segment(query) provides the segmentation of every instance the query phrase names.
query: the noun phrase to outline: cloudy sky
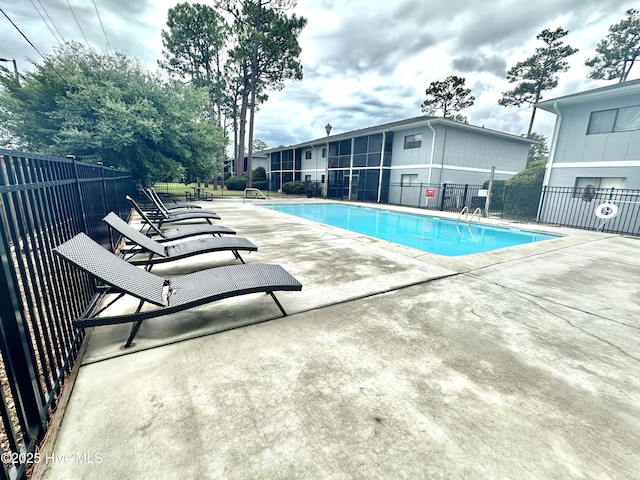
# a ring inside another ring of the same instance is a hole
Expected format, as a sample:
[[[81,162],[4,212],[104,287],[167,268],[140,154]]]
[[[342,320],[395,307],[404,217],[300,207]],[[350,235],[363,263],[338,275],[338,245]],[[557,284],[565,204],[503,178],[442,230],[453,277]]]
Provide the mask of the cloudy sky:
[[[304,77],[302,81],[287,84],[283,91],[273,92],[257,114],[255,137],[264,140],[269,147],[299,143],[324,136],[324,126],[331,122],[334,134],[421,115],[420,107],[428,84],[454,74],[466,78],[466,84],[476,98],[475,105],[463,111],[472,124],[520,135],[527,130],[531,108],[504,108],[497,104],[502,92],[514,88],[506,80],[506,71],[517,62],[529,57],[541,43],[534,38],[542,29],[562,27],[570,32],[565,42],[581,51],[569,58],[571,69],[561,75],[557,89],[544,93],[547,99],[612,83],[588,80],[584,60],[593,56],[596,43],[607,35],[608,26],[621,20],[628,9],[638,7],[637,2],[621,0],[498,0],[481,1],[472,0],[299,0],[293,12],[309,20],[300,37]],[[171,0],[0,0],[4,15],[0,15],[0,57],[17,60],[18,69],[29,69],[29,60],[41,62],[40,53],[49,55],[60,41],[68,40],[86,42],[102,52],[108,49],[123,51],[153,68],[161,55],[161,31],[166,28],[167,10],[179,2]],[[554,116],[545,112],[538,112],[534,130],[549,136],[552,132]],[[629,79],[640,78],[639,64]],[[22,34],[7,20],[8,15]],[[212,0],[199,2],[212,5]]]

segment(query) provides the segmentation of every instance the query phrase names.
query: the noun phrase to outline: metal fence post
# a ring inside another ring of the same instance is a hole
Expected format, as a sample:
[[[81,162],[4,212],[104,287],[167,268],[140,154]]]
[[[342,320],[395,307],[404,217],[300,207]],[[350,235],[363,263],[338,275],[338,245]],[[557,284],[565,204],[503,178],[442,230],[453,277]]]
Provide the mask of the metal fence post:
[[[486,217],[488,214],[489,216],[490,207],[492,192],[493,182],[495,170],[495,166],[492,166],[491,169],[488,188],[486,201],[485,206],[484,215],[482,216]]]
[[[546,201],[547,186],[543,185],[541,191],[539,202],[538,210],[536,218],[536,222],[538,223],[542,223],[542,212],[544,207],[545,199]]]
[[[87,223],[86,214],[80,182],[78,167],[76,161],[75,155],[66,155],[65,158],[73,160],[72,161],[74,172],[74,176],[76,185],[76,189],[78,198],[77,199],[79,206],[81,214],[81,220],[83,231],[87,233]]]
[[[446,195],[447,184],[443,182],[442,187],[443,187],[442,194],[441,198],[440,211],[444,211],[444,207],[445,203]]]
[[[98,161],[97,164],[100,168],[101,182],[102,191],[103,209],[103,215],[106,215],[108,212],[107,199],[106,182],[105,184],[104,167],[103,162]]]

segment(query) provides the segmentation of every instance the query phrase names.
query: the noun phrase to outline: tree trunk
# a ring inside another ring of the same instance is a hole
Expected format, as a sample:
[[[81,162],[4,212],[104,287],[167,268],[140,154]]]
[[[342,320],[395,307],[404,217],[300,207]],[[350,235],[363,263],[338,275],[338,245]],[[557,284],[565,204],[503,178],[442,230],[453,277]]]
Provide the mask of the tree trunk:
[[[244,146],[246,134],[246,118],[248,103],[248,92],[245,90],[242,95],[239,123],[238,154],[235,160],[235,172],[236,176],[241,176],[243,172],[244,162]]]
[[[257,86],[257,81],[259,76],[258,67],[258,46],[255,39],[254,42],[251,54],[251,70],[249,116],[250,114],[249,125],[248,152],[247,171],[247,187],[251,187],[252,183],[253,151],[253,141],[254,127],[255,109]],[[259,26],[260,26],[263,8],[262,2],[258,2],[259,8],[254,28],[260,30]]]
[[[536,91],[536,96],[535,100],[533,104],[533,109],[527,133],[527,138],[531,137],[532,130],[536,112],[537,107],[534,106],[540,101],[541,95],[541,94],[540,90]]]
[[[534,105],[533,109],[529,125],[527,133],[527,138],[530,138],[531,136],[532,130],[536,112],[536,108]]]
[[[254,120],[255,116],[255,112],[257,72],[256,73],[257,65],[257,46],[254,46],[254,49],[252,57],[252,61],[251,86],[249,108],[249,127],[248,150],[247,173],[247,187],[251,187],[252,185],[253,150]]]

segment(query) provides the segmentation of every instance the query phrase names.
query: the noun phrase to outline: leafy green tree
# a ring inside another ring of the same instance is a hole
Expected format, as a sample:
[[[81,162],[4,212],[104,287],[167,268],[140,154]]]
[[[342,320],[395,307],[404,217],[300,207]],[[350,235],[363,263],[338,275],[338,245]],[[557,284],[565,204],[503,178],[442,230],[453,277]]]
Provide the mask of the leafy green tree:
[[[248,104],[248,85],[249,81],[248,70],[248,63],[246,58],[235,58],[233,49],[224,67],[224,75],[226,79],[227,88],[225,92],[227,111],[227,116],[231,121],[231,125],[233,132],[233,166],[232,170],[242,175],[243,162],[240,153],[240,138],[245,139],[245,121],[239,121],[246,118],[246,108]]]
[[[447,77],[442,81],[431,82],[425,92],[427,97],[421,105],[422,111],[428,115],[434,116],[440,111],[443,118],[449,118],[467,123],[467,118],[457,113],[462,109],[470,107],[474,104],[475,98],[471,94],[471,90],[465,87],[465,78],[452,75]]]
[[[507,107],[519,107],[525,104],[532,106],[539,102],[542,98],[542,92],[557,87],[559,79],[556,73],[569,71],[569,64],[564,59],[576,53],[578,50],[568,45],[564,45],[563,39],[569,32],[559,27],[554,31],[546,29],[539,33],[536,38],[543,41],[547,46],[536,48],[534,55],[518,63],[507,72],[507,78],[510,83],[519,82],[513,90],[502,93],[503,97],[499,100],[498,104]],[[534,106],[526,136],[531,136],[536,110]]]
[[[159,66],[174,76],[187,80],[194,86],[204,88],[209,94],[209,117],[222,131],[226,131],[222,114],[229,111],[225,104],[227,98],[225,95],[226,83],[223,71],[224,58],[231,33],[227,22],[214,8],[200,4],[180,3],[169,9],[167,22],[168,30],[161,31],[164,59],[158,62]],[[217,153],[221,165],[225,155],[223,147]]]
[[[225,47],[230,35],[230,30],[224,18],[214,9],[206,5],[181,3],[168,10],[167,31],[162,30],[161,35],[164,48],[162,52],[164,59],[158,62],[159,66],[171,74],[190,81],[194,86],[205,88],[209,93],[211,104],[211,118],[221,126],[223,92],[225,87],[222,69]]]
[[[243,91],[240,121],[242,126],[245,118],[242,114],[248,110],[249,122],[248,143],[249,147],[247,167],[248,171],[252,170],[254,119],[260,93],[268,89],[281,91],[286,80],[302,80],[302,66],[299,60],[301,49],[298,42],[298,36],[306,24],[307,20],[294,14],[288,16],[285,11],[295,6],[295,0],[218,0],[217,5],[234,16],[233,28],[237,43],[231,57],[248,69],[248,90]],[[238,163],[242,162],[244,155],[244,136],[241,132],[239,142]],[[248,176],[248,186],[251,187],[251,176]]]
[[[71,42],[61,46],[41,64],[34,63],[34,70],[23,74],[19,86],[0,75],[0,103],[4,108],[0,110],[0,121],[18,147],[41,153],[55,155],[73,154],[84,161],[97,161],[127,169],[141,182],[147,184],[160,179],[180,176],[186,172],[191,177],[212,171],[217,166],[212,154],[225,144],[221,131],[206,121],[208,99],[204,91],[175,82],[166,82],[150,74],[135,60],[122,53],[103,55],[79,43]]]
[[[630,8],[626,13],[626,17],[616,24],[610,26],[608,35],[597,44],[596,49],[597,55],[585,61],[585,65],[591,68],[587,78],[610,80],[618,79],[619,83],[625,82],[636,60],[640,55],[640,11]]]
[[[540,143],[534,143],[530,146],[527,159],[527,165],[533,162],[536,162],[542,160],[547,161],[549,153],[549,149],[546,136],[535,132],[532,132],[529,138]]]
[[[269,148],[267,144],[267,143],[260,139],[254,139],[253,142],[253,151],[260,151],[265,150]]]

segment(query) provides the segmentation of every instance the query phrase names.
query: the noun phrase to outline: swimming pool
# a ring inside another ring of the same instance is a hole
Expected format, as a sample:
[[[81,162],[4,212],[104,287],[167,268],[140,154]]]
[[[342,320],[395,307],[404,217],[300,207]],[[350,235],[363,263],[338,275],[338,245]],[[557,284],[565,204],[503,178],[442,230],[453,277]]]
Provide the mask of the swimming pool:
[[[331,203],[299,204],[277,205],[271,207],[277,211],[315,221],[436,254],[447,256],[457,256],[483,252],[506,247],[557,238],[552,235],[509,228],[493,227],[473,222],[445,220],[441,218],[379,209]]]

